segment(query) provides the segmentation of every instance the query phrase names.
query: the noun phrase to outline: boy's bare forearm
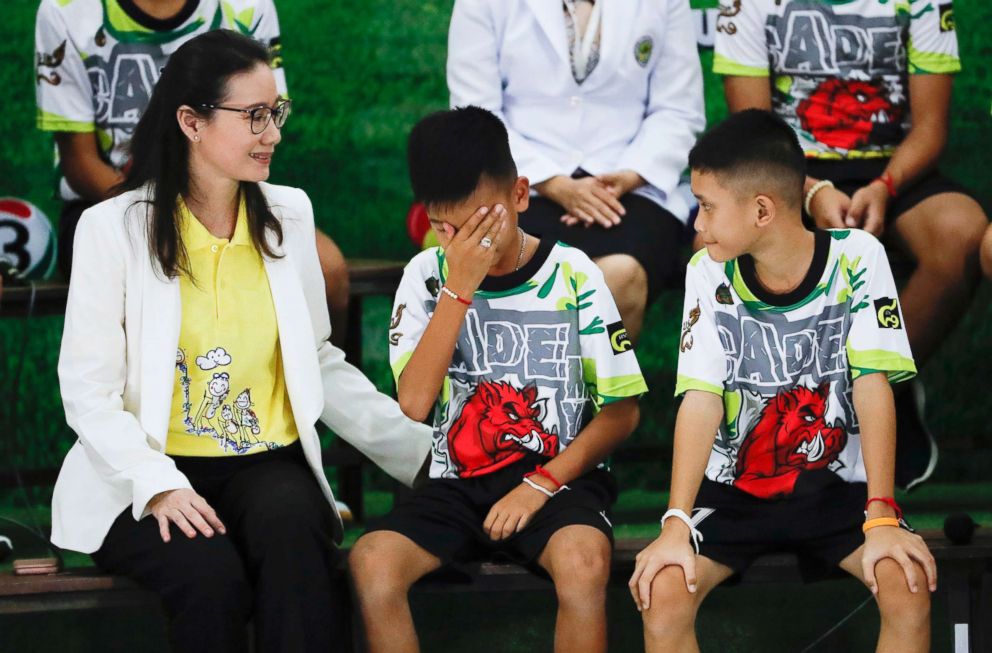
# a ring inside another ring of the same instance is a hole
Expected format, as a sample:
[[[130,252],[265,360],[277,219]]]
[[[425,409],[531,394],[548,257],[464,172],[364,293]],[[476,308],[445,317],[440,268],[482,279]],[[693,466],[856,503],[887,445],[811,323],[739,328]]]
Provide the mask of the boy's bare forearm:
[[[420,422],[426,418],[437,399],[454,353],[457,340],[468,307],[445,295],[441,295],[434,313],[414,351],[399,378],[397,386],[397,395],[400,406],[406,416]]]
[[[565,484],[587,472],[603,461],[618,445],[624,441],[637,426],[640,416],[637,398],[632,397],[605,406],[575,438],[568,447],[544,466],[556,479]]]
[[[892,390],[884,373],[874,373],[861,376],[854,381],[853,392],[853,401],[860,428],[861,445],[868,486],[869,497],[892,497],[894,490],[895,445],[895,410]],[[870,517],[889,515],[893,513],[892,509],[880,502],[873,502],[869,507]]]
[[[101,201],[111,196],[115,187],[123,180],[123,174],[100,158],[95,133],[76,133],[58,132],[55,136],[62,171],[72,189],[86,200]]]
[[[691,390],[687,392],[678,413],[676,422],[669,507],[680,509],[688,513],[693,507],[724,412],[722,397],[712,393]]]

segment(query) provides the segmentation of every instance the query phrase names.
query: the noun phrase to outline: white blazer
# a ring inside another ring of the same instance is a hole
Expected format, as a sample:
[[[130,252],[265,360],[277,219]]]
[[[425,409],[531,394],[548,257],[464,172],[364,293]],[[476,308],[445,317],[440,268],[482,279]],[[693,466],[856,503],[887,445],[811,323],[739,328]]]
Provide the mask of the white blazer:
[[[52,541],[58,546],[87,553],[98,550],[115,518],[130,504],[135,520],[142,518],[149,500],[159,492],[191,486],[164,451],[169,424],[181,317],[181,303],[178,280],[167,280],[154,268],[144,234],[145,204],[134,204],[146,195],[142,188],[103,202],[83,212],[75,235],[74,256],[58,370],[67,421],[79,438],[67,455],[55,486],[52,511]],[[398,480],[410,485],[430,449],[431,430],[404,417],[395,401],[381,393],[328,342],[330,328],[322,275],[317,255],[312,206],[305,192],[295,188],[260,184],[270,207],[283,226],[282,258],[264,261],[275,307],[286,386],[305,457],[332,507],[333,496],[322,469],[320,446],[314,424],[319,419]],[[334,535],[339,541],[342,529],[338,517]]]
[[[685,201],[675,190],[697,135],[705,126],[701,68],[688,0],[603,0],[600,59],[596,67],[580,86],[572,76],[562,3],[554,0],[456,0],[449,28],[447,74],[451,107],[474,105],[491,110],[502,118],[509,131],[511,149],[520,173],[536,184],[557,175],[571,175],[579,166],[593,175],[627,169],[637,171],[657,192],[642,192],[685,221],[688,211]]]

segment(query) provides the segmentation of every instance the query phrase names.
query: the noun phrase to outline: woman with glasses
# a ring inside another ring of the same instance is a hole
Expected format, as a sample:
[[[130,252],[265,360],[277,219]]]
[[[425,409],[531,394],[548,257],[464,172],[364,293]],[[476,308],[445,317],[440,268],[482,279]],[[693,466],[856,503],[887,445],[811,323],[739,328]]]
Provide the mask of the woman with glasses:
[[[400,481],[410,482],[428,453],[430,429],[411,422],[328,342],[329,324],[310,202],[302,190],[264,184],[291,104],[279,96],[265,48],[246,37],[220,29],[194,38],[171,55],[132,139],[133,162],[120,195],[86,210],[79,223],[59,366],[61,389],[68,422],[80,438],[66,458],[53,498],[53,543],[89,554],[102,569],[127,576],[161,595],[169,620],[172,645],[178,651],[246,651],[248,621],[253,622],[256,651],[330,651],[348,649],[335,570],[342,527],[323,470],[315,422],[320,419]]]

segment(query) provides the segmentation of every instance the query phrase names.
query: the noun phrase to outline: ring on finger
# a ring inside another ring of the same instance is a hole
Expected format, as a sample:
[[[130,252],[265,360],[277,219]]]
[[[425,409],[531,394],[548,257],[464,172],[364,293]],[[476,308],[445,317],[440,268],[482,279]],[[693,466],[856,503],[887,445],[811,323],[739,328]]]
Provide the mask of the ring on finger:
[[[487,236],[482,238],[480,242],[480,246],[487,249],[491,247],[493,243],[492,239]]]

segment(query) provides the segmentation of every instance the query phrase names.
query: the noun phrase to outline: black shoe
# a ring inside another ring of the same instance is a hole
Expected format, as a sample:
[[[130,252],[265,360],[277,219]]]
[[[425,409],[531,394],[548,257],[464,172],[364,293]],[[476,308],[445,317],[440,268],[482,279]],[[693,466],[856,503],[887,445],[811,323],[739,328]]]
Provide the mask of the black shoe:
[[[897,394],[895,400],[897,437],[895,479],[896,486],[908,492],[923,483],[932,475],[938,461],[938,449],[935,439],[926,424],[924,411],[925,395],[922,383],[914,379],[908,388]]]

